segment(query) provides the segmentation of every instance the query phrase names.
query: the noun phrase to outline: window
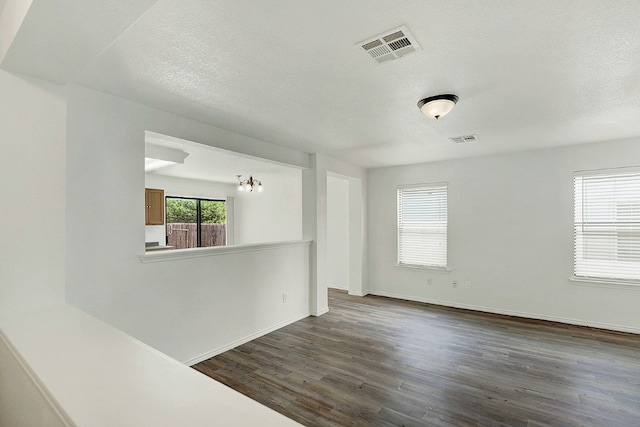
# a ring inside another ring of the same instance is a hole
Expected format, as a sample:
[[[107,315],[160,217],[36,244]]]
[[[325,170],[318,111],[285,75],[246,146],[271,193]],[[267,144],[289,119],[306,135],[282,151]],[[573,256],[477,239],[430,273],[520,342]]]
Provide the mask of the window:
[[[636,282],[640,285],[640,170],[620,169],[619,170],[578,172],[574,176],[574,275],[579,278]]]
[[[176,249],[181,249],[199,247],[221,246],[226,244],[226,208],[225,201],[193,198],[171,197],[166,197],[166,241],[168,246],[172,246]]]
[[[447,184],[443,183],[414,186],[400,186],[397,191],[398,245],[398,266],[416,266],[443,269],[447,269]]]

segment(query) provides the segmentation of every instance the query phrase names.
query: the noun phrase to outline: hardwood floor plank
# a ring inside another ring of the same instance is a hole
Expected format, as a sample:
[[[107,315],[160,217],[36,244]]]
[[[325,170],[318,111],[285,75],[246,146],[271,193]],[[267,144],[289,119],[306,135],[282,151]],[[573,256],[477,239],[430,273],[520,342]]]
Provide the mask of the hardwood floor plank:
[[[309,426],[640,426],[640,336],[528,319],[521,319],[378,297],[356,297],[330,289],[330,312],[318,318],[309,317],[198,364],[194,368],[289,417]]]

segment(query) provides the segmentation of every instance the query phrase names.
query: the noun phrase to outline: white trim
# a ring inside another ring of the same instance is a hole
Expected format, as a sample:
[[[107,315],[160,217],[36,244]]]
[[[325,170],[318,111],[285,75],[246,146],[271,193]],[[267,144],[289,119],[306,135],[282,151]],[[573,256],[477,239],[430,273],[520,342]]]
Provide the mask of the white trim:
[[[187,360],[182,363],[186,365],[192,366],[203,361],[222,353],[272,332],[290,324],[294,323],[307,317],[311,314],[307,313],[301,314],[285,321],[279,323],[270,327],[244,337],[205,353]]]
[[[327,307],[321,310],[316,313],[312,313],[312,316],[317,317],[321,316],[329,312],[329,307]]]
[[[71,418],[52,395],[29,365],[15,348],[10,341],[0,329],[0,339],[14,359],[42,397],[51,408],[64,426],[71,427],[77,426],[76,425]]]
[[[175,250],[167,250],[148,253],[139,256],[140,261],[144,263],[170,261],[184,259],[215,256],[258,251],[278,249],[301,246],[309,246],[311,242],[307,240],[297,240],[293,241],[275,242],[229,246],[223,246],[200,248],[195,248]]]
[[[396,217],[396,266],[406,266],[410,268],[443,269],[447,271],[448,267],[448,198],[449,183],[444,181],[439,183],[402,185],[397,186]],[[419,233],[417,232],[431,230],[429,234]],[[432,201],[431,195],[435,197]]]
[[[363,292],[358,292],[348,291],[348,295],[362,297],[366,296],[369,293]]]
[[[577,277],[574,276],[569,279],[577,284],[582,284],[586,286],[590,286],[606,288],[614,288],[618,287],[627,289],[631,288],[632,289],[634,288],[640,290],[640,281],[627,281],[611,279],[601,279],[595,278]]]
[[[489,307],[438,300],[428,298],[408,296],[381,291],[370,290],[368,294],[386,297],[443,306],[503,315],[556,322],[574,325],[592,327],[596,328],[629,333],[640,334],[640,327],[633,327],[581,320],[554,316],[550,316]]]
[[[622,174],[633,174],[640,173],[640,166],[622,166],[624,167],[608,168],[599,169],[591,170],[581,170],[573,172],[574,177],[585,177],[605,175]]]
[[[431,188],[448,187],[449,181],[442,181],[440,182],[419,183],[415,184],[401,184],[397,185],[396,189],[403,189],[426,188]]]
[[[401,264],[397,263],[396,262],[395,267],[402,268],[414,269],[425,270],[439,271],[446,272],[451,272],[451,269],[447,266],[442,267],[438,266],[425,265],[409,264]]]

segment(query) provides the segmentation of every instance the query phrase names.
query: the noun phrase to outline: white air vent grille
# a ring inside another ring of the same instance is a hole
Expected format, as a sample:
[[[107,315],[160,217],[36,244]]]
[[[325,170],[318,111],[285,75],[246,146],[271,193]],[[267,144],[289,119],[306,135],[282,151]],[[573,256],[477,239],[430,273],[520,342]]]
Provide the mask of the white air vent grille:
[[[469,135],[456,137],[448,138],[455,143],[460,143],[473,142],[477,141],[477,137],[474,133],[473,135]]]
[[[415,39],[409,32],[405,26],[391,30],[377,36],[364,40],[356,45],[369,54],[376,62],[381,63],[399,58],[420,48]]]

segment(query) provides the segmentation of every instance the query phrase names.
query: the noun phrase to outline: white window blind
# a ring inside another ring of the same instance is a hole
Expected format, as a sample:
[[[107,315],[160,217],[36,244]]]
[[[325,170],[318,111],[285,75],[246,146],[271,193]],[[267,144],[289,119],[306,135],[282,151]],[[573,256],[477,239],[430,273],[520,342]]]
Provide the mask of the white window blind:
[[[575,207],[574,230],[574,275],[579,278],[589,278],[631,282],[640,284],[640,170],[631,170],[627,172],[622,169],[618,171],[595,172],[577,172],[574,176],[574,203]]]
[[[397,192],[398,244],[398,265],[411,266],[423,266],[443,269],[447,267],[447,184],[443,183],[414,186],[399,187]]]

